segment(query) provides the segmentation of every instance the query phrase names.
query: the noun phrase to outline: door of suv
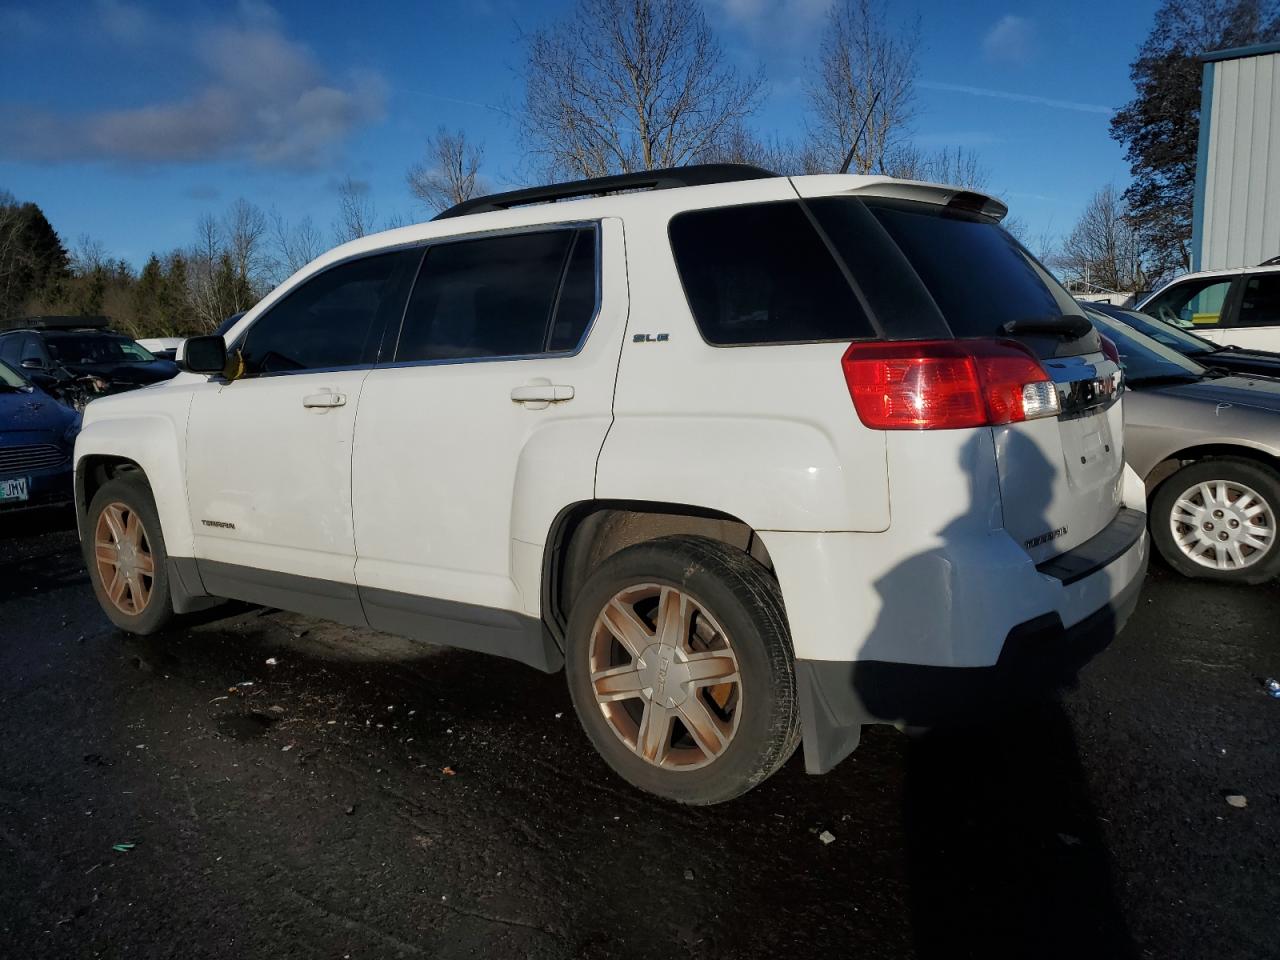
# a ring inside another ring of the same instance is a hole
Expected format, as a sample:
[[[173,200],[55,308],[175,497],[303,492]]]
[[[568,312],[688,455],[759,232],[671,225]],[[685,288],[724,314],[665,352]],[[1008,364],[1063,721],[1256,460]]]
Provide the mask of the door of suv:
[[[231,382],[217,378],[194,390],[187,435],[187,483],[196,557],[207,589],[213,594],[310,612],[345,622],[363,622],[354,585],[354,544],[351,505],[351,450],[356,410],[363,382],[378,357],[389,317],[399,319],[407,287],[422,252],[418,249],[380,254],[338,264],[306,280],[260,314],[233,348],[243,365],[243,373]]]
[[[1249,274],[1242,276],[1231,326],[1222,331],[1221,342],[1249,349],[1280,351],[1280,270],[1275,271]]]
[[[525,656],[512,611],[536,617],[540,609],[536,588],[522,594],[512,569],[533,570],[536,584],[546,532],[563,505],[593,497],[596,461],[612,418],[612,398],[627,304],[621,222],[609,219],[599,224],[570,224],[443,242],[429,246],[405,313],[393,362],[377,366],[365,383],[357,420],[352,484],[357,555],[356,578],[370,625],[431,640],[442,622],[449,628],[443,642],[459,646],[482,646],[503,631],[469,631],[468,624],[512,628],[511,648],[491,650],[536,663],[536,651]]]

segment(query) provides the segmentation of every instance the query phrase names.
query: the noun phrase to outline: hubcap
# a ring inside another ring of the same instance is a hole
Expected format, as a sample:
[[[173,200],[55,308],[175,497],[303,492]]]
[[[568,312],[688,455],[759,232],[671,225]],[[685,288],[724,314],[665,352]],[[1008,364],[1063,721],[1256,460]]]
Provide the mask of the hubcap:
[[[641,584],[621,590],[604,606],[594,625],[588,653],[590,678],[596,701],[614,734],[632,751],[651,764],[666,769],[689,770],[704,766],[721,755],[735,736],[741,711],[742,693],[738,662],[728,637],[704,607],[678,588],[656,584]]]
[[[123,502],[113,502],[100,513],[95,527],[94,544],[97,572],[108,600],[121,612],[131,616],[139,615],[149,603],[154,582],[155,564],[141,519]]]
[[[1257,564],[1272,549],[1276,538],[1276,522],[1273,507],[1253,489],[1235,481],[1216,480],[1199,483],[1187,489],[1176,499],[1169,520],[1174,541],[1185,555],[1199,565],[1218,570],[1238,570]]]

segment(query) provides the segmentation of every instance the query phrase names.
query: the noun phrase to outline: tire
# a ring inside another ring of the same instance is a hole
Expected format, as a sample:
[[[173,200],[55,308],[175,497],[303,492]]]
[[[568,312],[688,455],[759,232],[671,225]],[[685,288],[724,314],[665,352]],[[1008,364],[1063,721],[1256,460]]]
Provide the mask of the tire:
[[[1151,501],[1150,524],[1153,541],[1166,563],[1187,577],[1245,584],[1265,583],[1280,572],[1280,532],[1276,529],[1280,511],[1280,474],[1265,465],[1245,459],[1223,457],[1200,460],[1180,469],[1162,484]],[[1224,535],[1228,538],[1223,547],[1225,566],[1218,566],[1216,546]],[[1189,549],[1179,545],[1175,528],[1184,541],[1193,536]],[[1206,488],[1211,496],[1208,510],[1204,510]],[[1220,493],[1226,491],[1226,504],[1219,503]]]
[[[775,772],[794,752],[801,738],[792,646],[779,587],[763,566],[744,552],[705,537],[669,536],[631,546],[608,558],[587,580],[573,604],[566,637],[566,673],[575,710],[592,744],[614,771],[641,790],[684,804],[703,805],[726,801],[745,793]],[[605,625],[606,611],[614,626]]]
[[[161,526],[150,488],[142,472],[132,471],[118,475],[101,486],[91,500],[82,534],[82,549],[95,594],[101,607],[114,625],[130,634],[147,635],[160,631],[173,617],[165,548]],[[114,551],[115,560],[99,561],[98,547],[100,543],[107,545],[104,556],[112,557],[110,546],[121,539],[116,531],[123,525],[125,540],[131,542],[134,529],[139,530],[133,553]],[[115,570],[129,574],[117,580]],[[112,600],[113,589],[119,596]],[[110,510],[110,519],[103,518]]]

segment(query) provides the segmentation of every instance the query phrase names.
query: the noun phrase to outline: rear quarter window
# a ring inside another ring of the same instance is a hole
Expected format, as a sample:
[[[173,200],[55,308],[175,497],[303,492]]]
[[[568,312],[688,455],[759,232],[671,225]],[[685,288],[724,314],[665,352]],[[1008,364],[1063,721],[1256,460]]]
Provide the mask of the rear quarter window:
[[[842,271],[799,203],[786,201],[686,212],[673,217],[668,230],[675,262],[696,324],[705,341],[716,346],[865,339],[875,335],[871,324]]]

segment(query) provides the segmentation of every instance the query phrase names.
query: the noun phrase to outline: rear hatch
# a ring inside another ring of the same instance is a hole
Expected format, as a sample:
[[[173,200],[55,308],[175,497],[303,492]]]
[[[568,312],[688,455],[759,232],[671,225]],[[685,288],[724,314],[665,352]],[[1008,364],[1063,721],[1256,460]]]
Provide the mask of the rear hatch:
[[[995,441],[1005,530],[1039,563],[1080,545],[1106,527],[1120,510],[1123,464],[1123,435],[1119,363],[1103,353],[1103,342],[1066,290],[994,219],[981,213],[983,197],[954,193],[960,203],[944,204],[864,195],[810,198],[807,204],[845,260],[879,322],[883,339],[978,338],[1016,341],[1035,356],[1056,387],[1061,410],[1059,415],[990,427]]]

